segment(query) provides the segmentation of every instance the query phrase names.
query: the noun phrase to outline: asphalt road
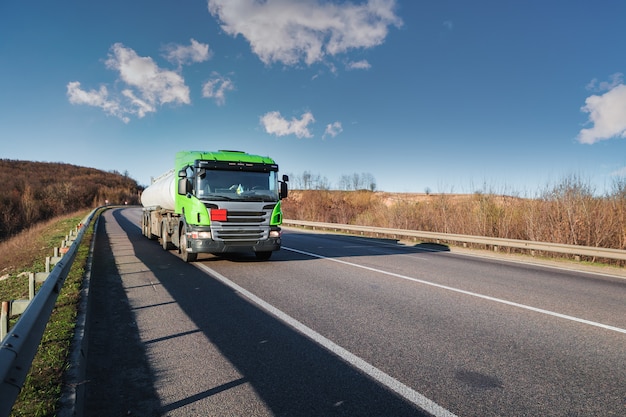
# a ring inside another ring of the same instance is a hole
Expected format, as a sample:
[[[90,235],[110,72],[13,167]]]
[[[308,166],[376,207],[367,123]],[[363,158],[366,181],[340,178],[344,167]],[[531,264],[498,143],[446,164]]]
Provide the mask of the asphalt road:
[[[173,251],[165,253],[158,243],[142,237],[139,226],[140,208],[107,210],[99,223],[91,281],[89,339],[85,415],[90,416],[518,416],[626,416],[626,281],[622,278],[464,255],[427,245],[405,246],[394,241],[285,230],[282,249],[266,262],[257,262],[252,254],[223,257],[201,255],[196,264],[184,264]]]

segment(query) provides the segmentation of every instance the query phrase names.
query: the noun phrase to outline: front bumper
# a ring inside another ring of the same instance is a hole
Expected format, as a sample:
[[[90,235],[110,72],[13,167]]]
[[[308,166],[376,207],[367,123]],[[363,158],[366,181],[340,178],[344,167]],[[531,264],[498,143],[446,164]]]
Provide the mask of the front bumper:
[[[215,239],[211,237],[200,237],[209,234],[211,228],[207,227],[202,227],[189,232],[187,236],[188,248],[188,252],[195,253],[216,253],[239,252],[247,250],[251,250],[258,252],[276,251],[280,249],[281,245],[280,228],[272,227],[269,233],[264,233],[262,239],[251,240],[239,239],[233,239],[229,240],[221,239]],[[278,237],[271,237],[277,233]]]

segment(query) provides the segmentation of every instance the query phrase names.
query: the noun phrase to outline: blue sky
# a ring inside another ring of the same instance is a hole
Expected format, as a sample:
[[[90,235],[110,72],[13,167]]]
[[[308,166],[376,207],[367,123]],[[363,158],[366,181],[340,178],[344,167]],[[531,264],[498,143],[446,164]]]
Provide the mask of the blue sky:
[[[0,158],[67,163],[127,173],[143,185],[172,166],[175,151],[233,149],[273,156],[283,172],[297,177],[306,171],[324,177],[336,188],[342,175],[369,173],[375,178],[378,190],[400,192],[473,192],[478,190],[533,195],[568,176],[578,176],[601,193],[626,176],[626,56],[624,52],[626,1],[536,0],[435,1],[405,0],[336,1],[332,0],[187,0],[183,1],[111,0],[104,2],[3,1],[0,5]]]

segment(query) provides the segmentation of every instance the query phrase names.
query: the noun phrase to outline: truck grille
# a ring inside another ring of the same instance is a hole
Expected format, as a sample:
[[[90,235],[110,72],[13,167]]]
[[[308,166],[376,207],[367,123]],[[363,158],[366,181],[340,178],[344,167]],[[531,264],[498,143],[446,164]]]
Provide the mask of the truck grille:
[[[254,223],[259,224],[264,221],[264,216],[267,214],[263,212],[256,212],[234,211],[228,211],[228,218],[227,223]]]
[[[255,210],[231,210],[227,208],[227,221],[223,222],[213,221],[211,224],[213,239],[223,241],[233,245],[239,244],[244,245],[267,239],[269,236],[269,222],[275,204],[259,207]]]
[[[229,227],[225,227],[220,230],[213,231],[213,238],[216,240],[221,240],[231,242],[255,242],[263,239],[267,239],[268,233],[260,228],[254,229],[248,229]]]

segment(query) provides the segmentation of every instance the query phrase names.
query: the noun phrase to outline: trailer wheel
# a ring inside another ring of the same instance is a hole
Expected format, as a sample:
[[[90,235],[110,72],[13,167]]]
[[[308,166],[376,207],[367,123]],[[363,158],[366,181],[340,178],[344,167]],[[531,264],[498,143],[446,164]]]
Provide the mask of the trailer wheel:
[[[168,233],[167,226],[164,221],[162,224],[161,231],[161,242],[163,249],[167,251],[173,249],[173,244],[169,241],[168,237]]]
[[[142,220],[142,232],[143,236],[148,238],[149,237],[148,230],[148,222],[145,214],[144,213]]]
[[[144,215],[144,219],[142,223],[143,228],[142,226],[143,233],[148,239],[153,240],[157,239],[156,235],[152,234],[150,220],[149,215]]]
[[[197,257],[197,253],[192,253],[187,251],[187,243],[186,228],[186,224],[182,228],[179,241],[179,252],[181,257],[183,261],[188,263],[196,261]]]

